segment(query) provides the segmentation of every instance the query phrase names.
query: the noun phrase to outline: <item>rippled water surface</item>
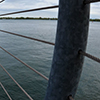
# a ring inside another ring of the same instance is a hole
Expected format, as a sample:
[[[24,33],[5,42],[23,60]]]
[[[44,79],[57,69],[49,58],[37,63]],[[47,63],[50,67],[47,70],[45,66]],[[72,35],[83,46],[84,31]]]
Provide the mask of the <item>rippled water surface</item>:
[[[50,72],[50,69],[52,61],[53,51],[54,47],[53,46],[27,39],[20,37],[15,36],[1,32],[0,33],[0,45],[11,53],[22,60],[26,63],[42,73],[46,76],[48,77]],[[30,95],[34,100],[43,100],[44,98],[47,85],[47,81],[38,75],[22,64],[0,49],[0,64],[2,64],[7,70],[18,82]],[[0,29],[8,31],[17,33],[19,34],[28,36],[48,41],[53,42],[55,42],[56,29],[57,25],[57,21],[45,20],[0,20]],[[100,100],[100,64],[87,58],[85,58],[85,60],[81,77],[78,89],[76,95],[75,99],[78,100]],[[88,39],[87,52],[96,56],[100,58],[100,23],[98,22],[90,22],[89,35]],[[27,96],[23,93],[9,77],[3,70],[0,66],[0,80],[9,93],[13,100],[28,100]],[[9,100],[2,88],[0,86],[0,100]]]

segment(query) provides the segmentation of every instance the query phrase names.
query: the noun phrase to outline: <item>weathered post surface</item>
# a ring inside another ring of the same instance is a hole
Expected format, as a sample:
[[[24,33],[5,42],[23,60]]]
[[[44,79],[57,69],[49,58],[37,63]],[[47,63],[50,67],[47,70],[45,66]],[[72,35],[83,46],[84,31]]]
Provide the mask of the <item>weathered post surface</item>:
[[[45,98],[45,100],[68,100],[68,96],[70,95],[74,98],[76,92],[80,77],[81,74],[84,57],[83,56],[78,54],[78,52],[80,49],[84,51],[86,50],[87,39],[88,35],[89,17],[90,5],[88,4],[85,5],[83,2],[85,1],[83,0],[60,0],[59,5],[59,10],[58,23],[56,39],[54,54],[51,71],[50,75],[49,80],[47,91]]]

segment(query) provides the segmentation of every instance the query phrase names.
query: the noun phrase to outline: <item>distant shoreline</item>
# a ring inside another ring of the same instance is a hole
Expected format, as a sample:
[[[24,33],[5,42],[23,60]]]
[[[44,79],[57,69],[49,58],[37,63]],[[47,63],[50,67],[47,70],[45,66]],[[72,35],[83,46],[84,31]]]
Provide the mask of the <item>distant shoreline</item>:
[[[14,19],[15,20],[19,19],[24,20],[22,19],[27,20],[59,20],[56,18],[44,18],[40,17],[36,18],[32,17],[14,17],[16,18],[10,17],[0,17],[0,20],[5,19]]]
[[[9,20],[7,19],[18,20],[16,19],[21,20],[58,20],[58,18],[48,18],[36,17],[38,18],[32,17],[0,17],[0,20],[5,19]],[[100,19],[90,19],[90,21],[93,21],[100,22]]]

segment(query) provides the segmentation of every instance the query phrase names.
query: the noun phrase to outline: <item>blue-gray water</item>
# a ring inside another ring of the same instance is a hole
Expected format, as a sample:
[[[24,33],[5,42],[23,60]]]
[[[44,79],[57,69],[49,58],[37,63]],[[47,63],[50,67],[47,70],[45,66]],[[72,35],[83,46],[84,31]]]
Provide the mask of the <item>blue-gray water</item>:
[[[0,45],[11,53],[25,62],[48,77],[50,72],[50,69],[52,61],[53,51],[54,47],[50,45],[45,44],[15,36],[8,34],[0,32]],[[34,100],[43,100],[44,98],[47,85],[47,81],[16,60],[2,50],[0,48],[0,64],[2,64],[7,70],[18,82],[30,95]],[[52,42],[54,42],[56,33],[57,21],[45,20],[0,20],[0,29],[8,31],[13,32],[32,37],[45,40]],[[75,99],[78,100],[100,100],[100,64],[87,58],[85,58],[85,60],[81,77]],[[100,23],[98,22],[90,22],[89,35],[88,39],[87,52],[96,56],[100,58]],[[13,99],[14,100],[29,100],[25,95],[16,85],[3,70],[0,66],[0,82],[2,82],[4,86],[10,95]],[[9,100],[2,88],[0,87],[0,100]]]

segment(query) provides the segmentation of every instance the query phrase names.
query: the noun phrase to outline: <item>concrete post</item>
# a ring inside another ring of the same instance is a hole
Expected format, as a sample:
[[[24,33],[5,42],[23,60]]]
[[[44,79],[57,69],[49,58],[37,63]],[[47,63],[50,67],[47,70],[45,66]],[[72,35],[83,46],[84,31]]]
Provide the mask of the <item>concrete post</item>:
[[[89,17],[90,6],[89,4],[85,5],[83,2],[85,1],[83,0],[60,0],[59,5],[59,12],[58,23],[56,39],[54,54],[51,71],[49,79],[49,81],[46,95],[45,100],[68,100],[68,96],[70,95],[74,98],[76,92],[80,77],[81,74],[84,57],[78,54],[78,52],[80,49],[84,51],[86,50],[87,39],[88,35]]]

